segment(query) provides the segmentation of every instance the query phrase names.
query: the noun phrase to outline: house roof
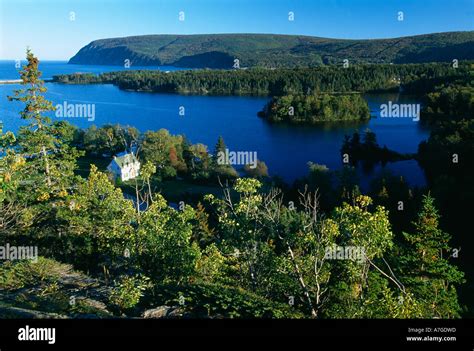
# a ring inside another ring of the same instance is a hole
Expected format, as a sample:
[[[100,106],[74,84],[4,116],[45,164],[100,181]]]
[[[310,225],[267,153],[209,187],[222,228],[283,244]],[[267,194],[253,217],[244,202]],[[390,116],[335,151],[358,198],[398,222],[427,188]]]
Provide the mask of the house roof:
[[[114,157],[114,160],[120,168],[123,168],[125,165],[138,162],[138,160],[133,153],[122,153],[118,156]]]

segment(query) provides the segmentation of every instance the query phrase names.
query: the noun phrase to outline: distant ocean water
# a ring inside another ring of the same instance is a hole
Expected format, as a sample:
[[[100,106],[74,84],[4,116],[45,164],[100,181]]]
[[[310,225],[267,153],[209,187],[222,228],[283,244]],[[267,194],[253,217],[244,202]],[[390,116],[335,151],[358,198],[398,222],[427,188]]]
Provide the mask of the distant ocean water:
[[[171,66],[130,66],[130,68],[126,68],[123,66],[107,66],[85,65],[76,65],[68,64],[67,61],[40,61],[40,69],[42,72],[42,79],[51,79],[55,75],[62,74],[85,73],[92,73],[97,74],[107,72],[131,70],[140,70],[142,69],[151,70],[172,71],[180,70],[184,69]],[[17,68],[16,61],[12,60],[0,60],[0,80],[10,80],[19,79],[19,72],[21,68]],[[25,61],[20,61],[22,67],[27,62]]]

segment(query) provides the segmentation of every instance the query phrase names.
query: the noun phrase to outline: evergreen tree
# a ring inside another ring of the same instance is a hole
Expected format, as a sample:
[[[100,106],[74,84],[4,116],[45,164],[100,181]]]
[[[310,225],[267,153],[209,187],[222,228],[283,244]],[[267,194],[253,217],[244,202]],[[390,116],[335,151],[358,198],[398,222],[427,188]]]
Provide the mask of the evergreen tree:
[[[222,136],[219,136],[218,140],[215,147],[213,157],[213,163],[214,173],[216,177],[230,178],[234,178],[238,175],[233,166],[227,163],[226,155],[226,151],[227,147]]]
[[[450,236],[439,228],[439,215],[434,203],[434,199],[429,195],[423,196],[422,207],[417,219],[413,224],[415,229],[414,233],[403,233],[407,243],[405,252],[401,259],[402,270],[406,287],[412,291],[423,307],[423,317],[428,318],[449,318],[458,317],[461,310],[458,300],[455,285],[463,282],[463,273],[448,261],[451,251],[449,244]]]
[[[368,129],[366,129],[364,136],[364,143],[366,148],[370,150],[370,149],[374,149],[378,148],[378,145],[376,139],[376,134],[370,130]]]
[[[64,198],[73,191],[76,178],[73,171],[77,168],[76,158],[82,154],[74,148],[69,146],[67,142],[70,138],[70,133],[64,124],[52,123],[47,114],[54,110],[52,103],[43,97],[46,90],[39,69],[39,61],[30,50],[27,50],[27,63],[20,72],[23,88],[14,91],[14,96],[9,96],[8,100],[22,102],[25,106],[19,115],[29,123],[20,128],[15,149],[19,156],[26,160],[18,191],[22,194],[26,212],[25,216],[27,220],[24,224],[25,228],[33,227],[35,235],[50,233],[60,234],[55,216],[56,211],[64,204]],[[49,247],[48,243],[44,243],[45,247]]]
[[[28,48],[26,57],[28,62],[20,72],[23,88],[14,91],[14,96],[9,96],[8,100],[24,102],[25,106],[20,114],[22,119],[26,120],[28,124],[20,128],[18,138],[19,152],[28,160],[27,165],[29,178],[28,182],[31,194],[35,195],[41,200],[45,200],[54,194],[64,191],[73,181],[76,158],[81,154],[64,142],[64,128],[57,124],[52,123],[47,113],[55,110],[52,103],[46,99],[43,94],[47,91],[41,78],[41,73],[38,68],[39,61]]]
[[[225,153],[226,147],[224,140],[222,136],[219,136],[214,150],[213,159],[216,165],[218,164],[219,154],[220,153]]]
[[[195,211],[196,222],[193,228],[193,237],[194,241],[198,243],[201,247],[205,247],[209,245],[216,240],[216,230],[209,225],[209,215],[206,211],[206,209],[201,202],[198,202]]]

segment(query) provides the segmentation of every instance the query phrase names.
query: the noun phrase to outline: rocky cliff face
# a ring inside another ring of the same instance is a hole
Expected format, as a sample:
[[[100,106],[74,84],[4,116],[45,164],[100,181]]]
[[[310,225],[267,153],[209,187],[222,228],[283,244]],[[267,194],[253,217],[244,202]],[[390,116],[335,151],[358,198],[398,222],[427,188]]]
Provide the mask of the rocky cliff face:
[[[142,66],[161,65],[162,63],[160,59],[155,59],[146,55],[138,53],[125,46],[105,47],[99,45],[89,44],[81,49],[75,56],[70,59],[69,64],[83,64],[106,65],[112,65],[123,66],[128,59],[133,64]]]

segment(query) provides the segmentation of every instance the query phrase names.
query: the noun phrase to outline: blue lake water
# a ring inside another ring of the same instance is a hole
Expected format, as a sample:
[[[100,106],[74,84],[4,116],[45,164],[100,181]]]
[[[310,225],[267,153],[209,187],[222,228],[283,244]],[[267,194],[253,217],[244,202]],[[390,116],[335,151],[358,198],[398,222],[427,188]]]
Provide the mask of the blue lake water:
[[[170,66],[137,66],[131,65],[129,69],[122,66],[105,66],[83,65],[71,65],[64,61],[40,61],[40,71],[41,69],[43,79],[51,79],[54,75],[80,73],[92,73],[96,74],[113,71],[134,70],[146,69],[149,70],[155,70],[170,71],[181,70],[184,68],[178,68]],[[22,68],[18,68],[15,61],[9,60],[0,60],[0,80],[6,80],[19,79],[19,70]],[[22,67],[27,61],[20,61]]]
[[[85,118],[65,118],[70,122],[82,128],[86,128],[94,124],[98,126],[110,123],[116,123],[133,126],[142,131],[166,128],[173,134],[185,134],[191,142],[207,144],[212,151],[219,135],[222,135],[229,149],[236,151],[256,151],[259,159],[265,161],[271,175],[278,175],[288,181],[292,181],[307,174],[307,161],[326,165],[331,169],[338,169],[342,167],[341,157],[339,152],[344,136],[357,130],[361,132],[368,128],[377,134],[378,144],[403,153],[413,153],[417,151],[418,144],[429,136],[429,131],[424,129],[416,122],[409,118],[380,118],[379,113],[380,105],[389,101],[404,103],[417,103],[416,99],[396,94],[374,94],[366,95],[373,117],[368,123],[350,124],[338,124],[314,126],[290,126],[269,124],[256,115],[268,100],[264,97],[220,96],[196,96],[122,91],[113,85],[65,85],[48,82],[46,97],[55,104],[72,103],[88,103],[95,104],[95,121],[89,121]],[[0,119],[4,125],[4,129],[16,131],[23,121],[19,117],[18,113],[22,104],[7,101],[6,97],[21,86],[16,84],[0,85]],[[416,161],[410,160],[386,164],[385,168],[403,177],[413,186],[425,185],[425,176]],[[63,62],[50,62],[40,65],[45,77],[59,73],[117,71],[121,67],[87,66],[68,65]],[[373,177],[383,169],[380,165],[368,174],[359,169],[361,184],[365,188]],[[0,62],[0,79],[18,79],[15,75]],[[178,111],[182,105],[185,110],[185,116],[181,116]],[[172,68],[156,68],[168,70]]]

